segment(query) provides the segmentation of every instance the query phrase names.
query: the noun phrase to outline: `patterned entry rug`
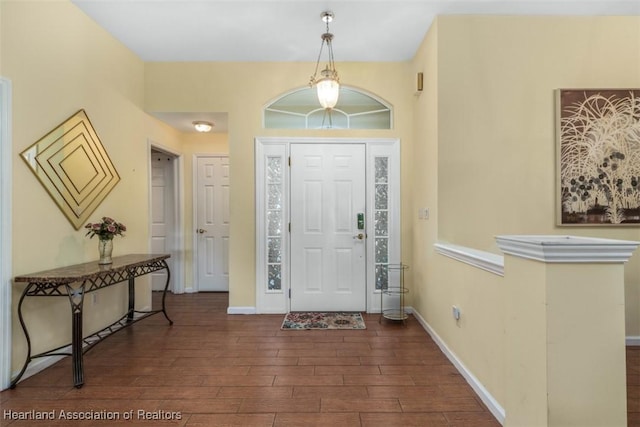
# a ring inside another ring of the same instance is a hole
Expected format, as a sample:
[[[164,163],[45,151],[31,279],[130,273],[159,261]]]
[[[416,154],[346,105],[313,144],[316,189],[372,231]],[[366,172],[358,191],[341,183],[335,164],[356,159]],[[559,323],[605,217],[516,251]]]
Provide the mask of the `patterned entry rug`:
[[[291,312],[286,314],[282,324],[281,329],[296,329],[300,330],[317,329],[366,329],[365,323],[361,313],[343,312]]]

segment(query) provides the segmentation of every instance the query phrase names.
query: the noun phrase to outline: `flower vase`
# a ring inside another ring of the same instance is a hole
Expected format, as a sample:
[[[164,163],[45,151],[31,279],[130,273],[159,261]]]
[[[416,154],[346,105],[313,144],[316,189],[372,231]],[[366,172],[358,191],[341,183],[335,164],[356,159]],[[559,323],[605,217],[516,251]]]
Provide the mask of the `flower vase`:
[[[98,250],[99,248],[99,256],[100,256],[98,264],[103,265],[112,263],[112,259],[113,241],[112,239],[99,239]]]

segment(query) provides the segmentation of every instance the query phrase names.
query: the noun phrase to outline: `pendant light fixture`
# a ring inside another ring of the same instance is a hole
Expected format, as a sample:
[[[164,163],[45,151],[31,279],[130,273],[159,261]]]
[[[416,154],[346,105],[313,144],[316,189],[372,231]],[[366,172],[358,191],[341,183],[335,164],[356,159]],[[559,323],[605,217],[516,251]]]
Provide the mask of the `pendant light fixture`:
[[[316,85],[318,100],[322,107],[329,110],[335,107],[338,100],[340,88],[338,74],[335,67],[332,45],[333,35],[329,31],[329,23],[334,19],[334,15],[331,11],[326,11],[321,14],[322,21],[326,23],[326,32],[321,36],[322,42],[314,74],[311,77],[309,85],[312,87]],[[318,71],[325,43],[327,47],[328,61],[325,68],[320,73],[318,77]]]

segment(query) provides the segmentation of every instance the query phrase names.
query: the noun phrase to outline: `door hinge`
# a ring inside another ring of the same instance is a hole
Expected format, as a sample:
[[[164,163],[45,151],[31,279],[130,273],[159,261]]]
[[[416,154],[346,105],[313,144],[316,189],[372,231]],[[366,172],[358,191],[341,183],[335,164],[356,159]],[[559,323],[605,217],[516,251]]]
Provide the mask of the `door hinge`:
[[[289,299],[291,299],[291,289],[290,287],[288,291]]]
[[[288,160],[288,164],[290,168],[291,165],[291,158],[289,155]]]
[[[289,221],[288,226],[288,230],[290,234],[291,231],[291,224]]]

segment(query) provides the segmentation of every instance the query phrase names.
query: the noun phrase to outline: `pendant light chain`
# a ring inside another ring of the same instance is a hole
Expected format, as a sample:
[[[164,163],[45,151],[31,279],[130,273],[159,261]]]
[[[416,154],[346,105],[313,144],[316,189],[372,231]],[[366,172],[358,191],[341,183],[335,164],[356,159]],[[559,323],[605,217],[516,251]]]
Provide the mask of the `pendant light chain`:
[[[321,42],[321,45],[317,60],[316,62],[316,66],[313,74],[311,77],[310,81],[310,85],[312,85],[315,83],[317,74],[318,74],[318,70],[323,50],[325,42],[324,37]],[[331,58],[331,54],[329,54],[330,59]]]
[[[335,68],[334,56],[333,51],[332,44],[333,34],[330,33],[329,26],[330,19],[326,19],[326,32],[323,38],[326,37],[327,39],[327,43],[329,58],[329,64],[334,76],[337,80],[337,74]]]
[[[314,72],[310,79],[309,85],[317,87],[318,99],[322,107],[326,109],[332,109],[336,104],[338,100],[340,87],[338,75],[335,66],[332,44],[333,34],[330,33],[329,24],[333,18],[333,12],[322,12],[321,17],[326,25],[326,32],[321,36],[322,41]],[[325,43],[327,44],[328,63],[325,68],[319,71]],[[320,71],[320,76],[317,75]]]

